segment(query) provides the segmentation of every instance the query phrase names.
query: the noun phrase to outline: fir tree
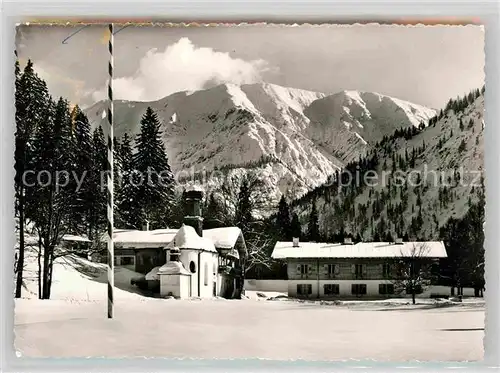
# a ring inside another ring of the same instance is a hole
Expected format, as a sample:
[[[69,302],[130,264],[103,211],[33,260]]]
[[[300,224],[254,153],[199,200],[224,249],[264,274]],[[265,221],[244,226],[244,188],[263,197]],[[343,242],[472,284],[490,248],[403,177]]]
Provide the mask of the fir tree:
[[[276,226],[280,240],[287,241],[291,239],[291,227],[290,212],[288,204],[283,194],[278,205],[278,211],[276,219]]]
[[[117,223],[116,225],[121,228],[128,229],[141,229],[139,218],[139,205],[136,200],[136,189],[133,178],[133,165],[132,140],[126,132],[122,139],[121,144],[117,147],[120,160],[120,169],[121,173],[120,178],[120,186],[116,194],[116,205],[117,209],[116,213]]]
[[[119,194],[121,188],[123,168],[122,165],[121,148],[121,144],[118,138],[114,136],[113,143],[113,161],[114,165],[113,170],[114,178],[113,176],[114,186],[114,194],[115,196]],[[114,202],[116,207],[116,196]]]
[[[35,131],[32,145],[32,149],[29,166],[31,170],[36,173],[46,169],[49,173],[46,178],[42,181],[43,186],[36,181],[36,176],[27,180],[27,185],[31,185],[26,190],[26,199],[31,201],[26,207],[26,216],[35,223],[36,230],[39,235],[39,272],[38,295],[40,299],[47,298],[47,270],[49,262],[44,260],[50,258],[51,244],[49,235],[50,231],[51,221],[47,218],[51,215],[49,210],[52,194],[55,188],[46,183],[52,175],[53,168],[51,164],[55,157],[55,152],[53,138],[55,104],[50,97],[49,99],[46,110],[43,114],[43,119]],[[42,258],[43,260],[43,269],[42,266]]]
[[[298,216],[295,212],[294,214],[293,212],[290,226],[290,230],[292,237],[295,237],[301,239],[302,237],[302,229],[300,221]]]
[[[471,206],[465,216],[461,219],[451,218],[440,231],[440,236],[446,245],[448,256],[444,261],[443,272],[443,278],[448,281],[450,285],[458,288],[459,294],[461,293],[461,288],[465,286],[474,286],[477,297],[484,287],[484,233],[483,229],[484,217],[484,199],[480,198],[479,202]]]
[[[252,192],[248,181],[246,178],[241,181],[236,204],[235,219],[236,225],[244,232],[249,232],[250,225],[253,220],[253,209],[251,199],[251,194]]]
[[[395,241],[391,233],[391,232],[387,231],[389,232],[385,233],[384,237],[384,241],[387,242],[393,242]]]
[[[74,139],[75,174],[81,181],[81,187],[75,188],[74,201],[72,208],[72,216],[70,221],[72,233],[79,234],[88,233],[89,207],[93,200],[95,191],[91,189],[90,174],[92,167],[92,158],[93,154],[92,147],[92,140],[90,124],[87,117],[78,106],[75,106],[71,112],[72,128]]]
[[[318,213],[316,207],[316,201],[314,200],[313,199],[311,211],[309,217],[308,225],[307,234],[309,241],[311,241],[316,242],[320,240],[319,224],[318,217]]]
[[[15,117],[16,123],[14,164],[15,170],[15,181],[16,212],[18,216],[19,226],[19,253],[16,263],[16,280],[15,297],[20,298],[22,294],[23,271],[24,265],[24,233],[26,216],[24,211],[29,203],[26,197],[26,191],[25,184],[22,179],[23,174],[29,169],[28,162],[33,158],[33,146],[32,142],[34,134],[38,127],[44,123],[48,107],[49,98],[46,84],[34,71],[32,62],[29,59],[22,73],[18,61],[16,61],[15,68]]]
[[[58,182],[62,185],[67,185],[66,192],[71,191],[71,207],[73,207],[74,201],[74,193],[76,188],[75,181],[71,176],[76,170],[76,165],[77,159],[75,155],[75,139],[73,131],[71,115],[70,114],[68,101],[61,97],[58,101],[55,108],[54,127],[54,146],[57,152],[54,161],[54,166],[57,171],[65,171],[65,173],[60,173]]]
[[[91,241],[98,240],[100,233],[104,231],[106,226],[107,192],[107,177],[106,173],[107,165],[107,147],[103,131],[101,125],[93,131],[92,142],[92,166],[89,178],[90,188],[93,192],[89,206],[88,236]]]
[[[360,233],[358,233],[354,239],[354,241],[352,242],[356,243],[363,242],[363,239]]]
[[[123,136],[118,148],[119,150],[119,154],[121,161],[122,171],[125,170],[132,170],[133,168],[133,164],[132,143],[132,139],[126,132]]]
[[[225,219],[224,216],[225,215],[223,211],[224,209],[221,203],[217,199],[214,193],[210,193],[207,199],[206,206],[203,211],[204,219],[204,226],[207,229],[216,228],[224,226]]]
[[[462,139],[460,144],[458,148],[458,151],[461,152],[465,151],[466,147],[466,143],[465,139]]]
[[[140,132],[136,141],[136,152],[133,157],[134,170],[139,173],[143,182],[137,187],[136,200],[140,205],[142,210],[141,219],[142,225],[147,219],[151,226],[159,228],[168,225],[169,216],[173,202],[174,192],[174,177],[170,167],[161,136],[160,123],[157,115],[149,106],[140,123]]]
[[[71,213],[74,200],[74,189],[67,181],[61,178],[61,171],[69,172],[74,170],[74,148],[72,139],[71,122],[68,104],[65,100],[61,99],[55,104],[49,100],[48,108],[44,114],[44,119],[37,129],[34,140],[34,149],[31,168],[37,173],[42,171],[48,178],[42,183],[36,183],[30,189],[32,202],[28,211],[30,220],[34,223],[39,236],[40,246],[43,250],[42,288],[40,298],[49,299],[52,281],[53,264],[55,257],[55,249],[66,232]]]

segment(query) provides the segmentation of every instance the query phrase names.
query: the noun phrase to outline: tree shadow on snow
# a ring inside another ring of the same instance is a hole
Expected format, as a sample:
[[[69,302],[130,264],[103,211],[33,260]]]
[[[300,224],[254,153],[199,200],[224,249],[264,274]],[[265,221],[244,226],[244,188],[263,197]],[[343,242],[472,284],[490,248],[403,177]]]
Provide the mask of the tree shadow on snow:
[[[444,331],[484,331],[484,328],[455,328],[451,329],[439,329],[437,330]]]
[[[472,310],[480,308],[475,306],[461,303],[443,302],[444,303],[424,304],[418,304],[414,305],[410,304],[404,305],[392,305],[384,306],[388,308],[375,308],[367,309],[365,310],[388,311],[417,311],[426,310],[447,309],[454,308],[449,312],[458,312],[466,310]]]
[[[100,283],[106,284],[108,280],[107,277],[107,266],[102,264],[86,261],[88,260],[71,255],[59,258],[58,264],[64,267],[68,267],[73,269],[88,279]],[[150,294],[146,294],[137,287],[131,284],[130,281],[132,277],[129,273],[133,274],[135,273],[124,268],[115,268],[115,287],[121,290],[146,296]]]

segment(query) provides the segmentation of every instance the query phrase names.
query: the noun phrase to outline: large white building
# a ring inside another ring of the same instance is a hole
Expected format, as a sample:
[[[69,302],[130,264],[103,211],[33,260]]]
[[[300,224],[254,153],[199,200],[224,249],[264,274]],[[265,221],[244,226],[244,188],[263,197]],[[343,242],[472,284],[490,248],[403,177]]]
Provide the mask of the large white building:
[[[340,243],[329,243],[301,242],[295,240],[291,242],[277,242],[272,254],[272,258],[286,260],[287,264],[288,284],[288,295],[293,297],[316,298],[382,298],[395,296],[394,271],[394,266],[398,259],[408,258],[412,256],[423,262],[434,262],[447,256],[444,243],[440,241],[432,242],[403,242],[399,240],[395,242],[361,242],[353,244],[350,240]]]
[[[118,229],[114,231],[115,255],[115,266],[121,266],[145,275],[145,280],[159,285],[160,295],[181,298],[199,297],[206,298],[217,296],[228,298],[238,298],[243,288],[243,279],[244,263],[247,253],[245,241],[241,230],[237,227],[224,227],[204,230],[201,209],[202,191],[198,189],[190,189],[185,192],[186,202],[186,214],[183,225],[178,229],[138,230],[130,230]]]

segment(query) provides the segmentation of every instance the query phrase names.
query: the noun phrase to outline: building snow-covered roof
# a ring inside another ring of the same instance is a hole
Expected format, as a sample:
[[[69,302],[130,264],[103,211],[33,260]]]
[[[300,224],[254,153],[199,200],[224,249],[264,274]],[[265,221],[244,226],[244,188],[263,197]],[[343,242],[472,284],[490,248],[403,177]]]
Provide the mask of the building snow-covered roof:
[[[160,267],[161,266],[156,266],[158,267],[155,267],[149,272],[145,275],[145,280],[150,281],[160,280],[158,275]]]
[[[186,270],[181,262],[177,261],[168,261],[167,263],[162,266],[158,268],[157,275],[157,276],[161,274],[175,274],[190,275],[190,272]]]
[[[230,249],[232,250],[227,254],[239,259],[242,256],[247,256],[247,249],[243,234],[240,228],[236,227],[222,227],[204,230],[203,231],[203,236],[211,240],[214,244],[217,249]]]
[[[63,235],[61,240],[63,241],[70,242],[91,242],[87,237],[83,236],[74,235],[70,234],[67,234]]]
[[[415,242],[405,242],[398,244],[391,242],[362,242],[354,244],[328,243],[304,242],[300,242],[298,247],[294,247],[292,242],[286,242],[278,241],[275,246],[271,256],[275,259],[298,258],[373,258],[404,257],[415,256],[431,258],[446,258],[447,254],[443,241]]]
[[[125,246],[146,246],[150,245],[156,247],[168,245],[173,239],[177,233],[178,229],[168,229],[146,230],[134,230],[116,229],[113,233],[114,243]],[[106,234],[102,237],[106,240]]]
[[[220,228],[215,228],[211,229],[203,230],[203,236],[210,239],[214,244],[216,248],[231,248],[235,246],[237,241],[239,237],[242,233],[239,227],[222,227]]]
[[[214,252],[218,253],[214,244],[209,238],[199,236],[194,228],[188,225],[183,224],[181,228],[178,230],[173,239],[168,245],[169,248],[175,247],[181,249],[195,249]]]
[[[140,248],[163,247],[167,248],[176,247],[180,249],[199,249],[213,252],[217,252],[217,249],[231,249],[235,258],[246,254],[246,247],[242,232],[239,227],[226,227],[203,230],[203,237],[200,237],[192,226],[184,225],[179,229],[136,230],[115,229],[113,235],[115,244],[124,248],[130,247],[135,248]],[[107,238],[107,234],[102,234],[102,241],[105,242]]]

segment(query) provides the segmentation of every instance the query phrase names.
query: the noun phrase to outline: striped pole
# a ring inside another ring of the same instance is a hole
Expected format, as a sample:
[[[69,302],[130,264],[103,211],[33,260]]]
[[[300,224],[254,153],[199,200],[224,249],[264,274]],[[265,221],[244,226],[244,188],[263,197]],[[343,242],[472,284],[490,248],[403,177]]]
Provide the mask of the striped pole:
[[[107,169],[107,214],[108,236],[107,248],[108,254],[107,263],[108,261],[108,318],[113,319],[114,301],[113,297],[114,283],[114,249],[113,234],[114,222],[113,218],[114,206],[114,200],[113,196],[114,190],[113,139],[114,135],[113,126],[113,85],[113,67],[114,63],[113,58],[113,24],[109,23],[109,42],[108,46],[109,52],[109,60],[108,71],[109,75],[108,80],[108,95],[109,105],[107,118],[109,123],[108,138]]]

